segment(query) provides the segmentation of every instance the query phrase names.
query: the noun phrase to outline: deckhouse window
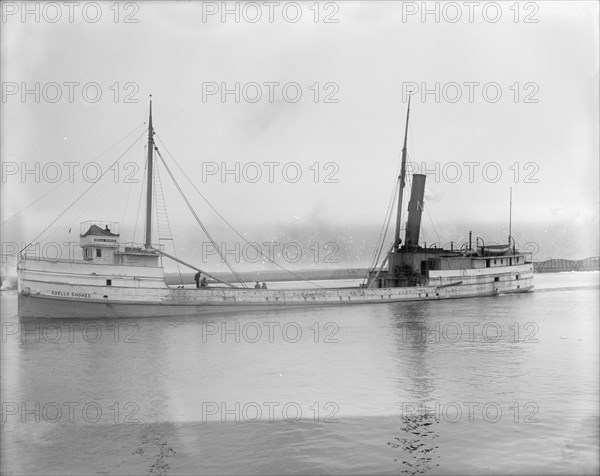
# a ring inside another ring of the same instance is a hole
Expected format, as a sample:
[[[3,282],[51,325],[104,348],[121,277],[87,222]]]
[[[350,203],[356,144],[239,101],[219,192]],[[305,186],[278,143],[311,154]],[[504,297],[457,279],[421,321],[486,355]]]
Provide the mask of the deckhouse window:
[[[106,285],[109,286],[113,285],[112,284],[112,280],[111,279],[107,279],[106,281]]]
[[[99,249],[98,247],[96,250],[96,257],[100,257],[102,256],[101,251],[100,247]]]

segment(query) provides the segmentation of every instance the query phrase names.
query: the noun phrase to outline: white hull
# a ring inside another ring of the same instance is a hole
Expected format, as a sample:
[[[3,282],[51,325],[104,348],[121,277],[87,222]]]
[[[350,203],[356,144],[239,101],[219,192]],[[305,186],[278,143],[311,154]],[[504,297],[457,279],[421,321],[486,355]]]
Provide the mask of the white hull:
[[[408,301],[419,301],[488,296],[500,294],[527,292],[533,288],[533,267],[531,263],[493,268],[431,271],[428,284],[423,286],[387,288],[343,288],[284,290],[243,289],[221,288],[179,289],[166,286],[162,268],[115,265],[70,261],[23,260],[18,266],[19,315],[25,317],[64,318],[118,318],[180,316],[209,316],[216,313],[301,307],[384,303]]]

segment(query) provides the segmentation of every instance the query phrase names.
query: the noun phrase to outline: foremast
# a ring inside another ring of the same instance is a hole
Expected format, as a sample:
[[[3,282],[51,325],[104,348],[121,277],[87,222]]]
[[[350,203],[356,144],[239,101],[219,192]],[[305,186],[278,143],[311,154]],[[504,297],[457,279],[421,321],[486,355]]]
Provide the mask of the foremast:
[[[164,164],[164,160],[154,141],[154,131],[152,119],[152,95],[150,95],[148,131],[147,173],[146,206],[145,250],[144,255],[156,255],[165,256],[176,262],[202,273],[216,281],[234,288],[237,287],[210,274],[199,268],[180,259],[176,256],[165,252],[160,246],[156,249],[152,247],[152,213],[153,191],[153,174],[154,170],[153,161],[155,151]],[[220,256],[240,282],[245,287],[242,281],[223,255]],[[182,194],[186,203],[202,227],[202,225],[200,221],[186,197]],[[171,177],[179,191],[182,192],[174,177],[167,167]],[[218,251],[217,245],[209,238]],[[157,186],[160,187],[159,181]]]
[[[146,219],[145,242],[145,249],[151,249],[152,211],[152,196],[153,174],[153,168],[154,134],[152,122],[152,96],[150,95],[148,140],[147,167],[147,182],[146,205]]]

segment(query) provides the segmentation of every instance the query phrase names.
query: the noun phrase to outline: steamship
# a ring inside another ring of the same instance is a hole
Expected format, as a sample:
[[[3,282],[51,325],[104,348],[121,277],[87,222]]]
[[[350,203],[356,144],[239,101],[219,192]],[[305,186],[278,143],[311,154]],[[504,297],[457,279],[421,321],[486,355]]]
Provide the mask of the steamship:
[[[153,163],[157,155],[167,167],[154,138],[151,100],[148,126],[145,243],[136,247],[121,244],[118,223],[88,220],[82,223],[79,234],[82,259],[52,260],[29,256],[26,249],[20,252],[18,266],[18,314],[24,317],[59,318],[116,318],[182,316],[210,316],[220,312],[315,306],[330,306],[419,301],[433,301],[526,292],[533,288],[533,264],[529,255],[518,250],[510,232],[506,245],[487,245],[478,237],[473,244],[471,232],[468,241],[461,246],[437,247],[421,245],[419,239],[426,175],[413,174],[404,239],[400,236],[406,175],[407,141],[411,99],[408,100],[396,212],[395,234],[381,261],[376,260],[360,286],[341,288],[277,289],[250,289],[240,278],[240,283],[225,282],[198,267],[164,251],[164,247],[152,243]],[[162,258],[174,260],[211,278],[210,285],[198,289],[166,285]]]

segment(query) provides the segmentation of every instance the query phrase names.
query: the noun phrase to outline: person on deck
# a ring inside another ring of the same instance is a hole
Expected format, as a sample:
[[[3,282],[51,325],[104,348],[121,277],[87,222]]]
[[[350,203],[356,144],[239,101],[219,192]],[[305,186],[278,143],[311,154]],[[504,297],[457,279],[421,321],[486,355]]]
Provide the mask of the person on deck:
[[[263,281],[262,286],[261,288],[263,289],[267,289],[267,286],[265,282],[264,283]]]
[[[200,286],[200,278],[201,274],[199,271],[195,274],[194,279],[196,283],[196,288],[198,289]]]
[[[206,277],[203,277],[201,281],[201,282],[200,286],[203,287],[207,287],[207,281]]]
[[[260,289],[260,285],[258,281],[257,281],[254,287],[256,289]]]

